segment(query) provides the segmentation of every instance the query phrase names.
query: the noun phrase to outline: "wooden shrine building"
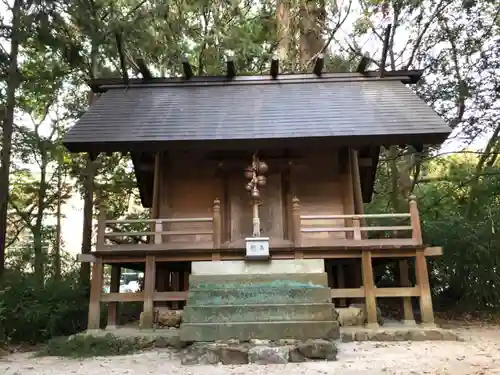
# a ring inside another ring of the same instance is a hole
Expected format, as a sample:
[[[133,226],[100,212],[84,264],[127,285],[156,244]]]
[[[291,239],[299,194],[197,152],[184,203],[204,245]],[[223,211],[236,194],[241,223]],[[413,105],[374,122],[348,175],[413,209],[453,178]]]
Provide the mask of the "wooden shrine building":
[[[451,130],[435,112],[408,87],[420,79],[422,71],[373,72],[361,70],[349,73],[322,73],[320,57],[312,74],[278,74],[278,60],[272,60],[270,75],[237,76],[233,64],[229,62],[226,76],[210,77],[193,76],[189,64],[185,63],[183,77],[132,79],[125,84],[122,79],[96,79],[89,83],[97,99],[66,136],[65,145],[72,152],[85,152],[95,158],[99,153],[121,152],[131,154],[143,206],[150,209],[150,219],[133,221],[107,216],[105,202],[101,202],[95,250],[80,260],[93,262],[88,329],[99,328],[100,303],[108,303],[108,326],[116,325],[116,302],[143,301],[147,327],[152,325],[155,305],[167,303],[174,308],[183,308],[189,292],[189,275],[195,264],[273,263],[279,268],[279,262],[320,260],[328,277],[329,299],[341,305],[352,299],[365,300],[368,326],[377,326],[376,304],[377,298],[400,297],[404,302],[404,320],[414,320],[410,297],[419,298],[422,324],[434,323],[426,257],[441,255],[442,249],[423,244],[417,202],[411,197],[407,213],[366,215],[363,204],[371,200],[381,146],[412,145],[417,149],[444,141]],[[385,260],[399,261],[401,284],[399,288],[376,288],[371,263]],[[144,290],[136,293],[118,293],[119,267],[145,269]],[[103,264],[113,265],[111,293],[102,293]],[[415,259],[416,284],[408,285],[408,259]],[[117,245],[108,240],[118,238],[143,239]],[[398,225],[384,226],[384,220],[392,218]],[[142,225],[142,231],[129,229]]]

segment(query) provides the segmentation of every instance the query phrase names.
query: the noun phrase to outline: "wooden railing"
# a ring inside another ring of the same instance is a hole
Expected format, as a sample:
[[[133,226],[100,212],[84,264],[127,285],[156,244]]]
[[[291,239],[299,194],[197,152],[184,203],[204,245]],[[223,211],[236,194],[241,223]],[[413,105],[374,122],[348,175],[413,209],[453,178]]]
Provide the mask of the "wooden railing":
[[[418,245],[422,244],[422,239],[420,219],[416,199],[412,196],[409,200],[409,213],[373,214],[328,215],[301,215],[300,210],[300,200],[295,196],[292,201],[293,238],[294,246],[299,247],[303,245],[303,233],[345,233],[347,238],[349,233],[353,241],[361,241],[365,239],[368,232],[375,232],[380,231],[396,233],[405,232],[411,232],[411,239],[414,244]],[[370,226],[361,224],[367,219],[401,219],[399,220],[409,219],[409,225],[383,226]],[[329,220],[344,220],[344,222],[350,222],[351,226],[307,227],[302,226],[304,220],[312,221]]]
[[[150,239],[149,243],[160,245],[164,243],[163,236],[183,236],[208,235],[212,236],[213,248],[220,248],[221,244],[222,226],[221,220],[220,199],[215,199],[213,203],[213,213],[212,217],[185,218],[169,218],[147,219],[109,220],[106,217],[106,211],[101,208],[98,223],[97,249],[107,245],[108,240],[112,238],[141,238],[146,237]],[[179,224],[182,223],[211,223],[211,230],[183,230],[179,231],[173,230],[164,230],[164,224]],[[145,231],[123,231],[115,230],[107,231],[112,227],[127,225],[132,225],[135,224],[148,224],[155,230]]]

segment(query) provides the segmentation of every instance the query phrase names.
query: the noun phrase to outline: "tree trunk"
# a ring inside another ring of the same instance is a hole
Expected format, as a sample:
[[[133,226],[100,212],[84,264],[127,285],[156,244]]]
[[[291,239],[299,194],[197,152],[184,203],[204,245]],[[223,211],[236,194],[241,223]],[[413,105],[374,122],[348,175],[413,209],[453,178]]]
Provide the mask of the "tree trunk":
[[[5,253],[7,229],[7,219],[9,190],[9,178],[12,148],[12,138],[14,118],[14,110],[16,102],[15,93],[19,83],[18,68],[18,56],[20,41],[20,36],[19,32],[21,13],[21,0],[15,0],[12,10],[12,29],[11,34],[10,57],[6,94],[6,107],[2,125],[3,134],[1,160],[0,173],[0,281],[3,277],[5,266]]]
[[[84,200],[83,217],[84,215],[81,254],[87,254],[91,252],[92,240],[92,230],[93,208],[94,184],[94,176],[95,172],[94,163],[91,159],[90,154],[87,157],[85,172],[84,193]],[[89,287],[90,277],[90,263],[81,263],[80,274],[80,282],[82,286]]]
[[[302,70],[307,69],[307,66],[321,50],[323,46],[322,33],[322,28],[325,22],[325,5],[324,1],[320,1],[318,6],[314,0],[301,0],[299,15],[300,15],[300,36],[299,40],[300,56],[300,63]]]
[[[60,258],[61,244],[61,211],[62,201],[61,197],[62,183],[62,170],[61,166],[62,162],[60,159],[57,174],[57,195],[56,218],[56,230],[54,252],[53,256],[54,256],[53,264],[54,270],[54,280],[61,280],[61,262]]]
[[[286,0],[277,0],[276,10],[277,32],[278,52],[278,56],[282,64],[286,62],[288,56],[290,45],[290,3]]]
[[[34,251],[34,265],[35,277],[42,286],[44,282],[44,267],[45,259],[43,239],[43,224],[44,212],[47,184],[46,178],[47,168],[47,151],[43,145],[40,148],[41,154],[40,183],[38,192],[37,203],[38,207],[34,225],[32,229],[33,233]]]
[[[94,192],[95,188],[94,183],[94,177],[96,170],[96,161],[92,161],[90,155],[88,155],[85,171],[84,188],[83,231],[81,253],[83,254],[87,254],[91,252],[92,242],[92,228]],[[97,74],[98,68],[98,45],[96,42],[97,36],[92,34],[92,38],[90,73],[90,77],[94,79]],[[90,287],[90,263],[83,262],[85,263],[81,263],[80,274],[80,284],[86,287]],[[88,98],[89,106],[93,103],[94,95],[90,90]]]

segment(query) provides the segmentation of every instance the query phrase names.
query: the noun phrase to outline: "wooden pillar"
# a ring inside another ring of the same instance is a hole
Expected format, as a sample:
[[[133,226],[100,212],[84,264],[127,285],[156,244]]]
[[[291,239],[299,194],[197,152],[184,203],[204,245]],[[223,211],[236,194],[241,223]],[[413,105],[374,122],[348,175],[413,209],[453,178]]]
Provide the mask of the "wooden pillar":
[[[416,250],[416,262],[415,260],[417,286],[419,286],[420,290],[420,298],[419,300],[422,324],[428,326],[434,326],[434,319],[432,302],[430,286],[429,281],[428,271],[426,259],[424,253],[425,248],[421,248]]]
[[[218,261],[221,259],[220,254],[221,242],[222,232],[222,228],[221,211],[220,202],[219,198],[216,198],[213,203],[213,243],[214,251],[212,254],[212,261]]]
[[[116,264],[112,264],[111,267],[110,293],[119,293],[121,270],[120,265]],[[113,329],[117,327],[118,323],[118,302],[108,302],[108,319],[106,329]]]
[[[154,169],[153,187],[152,208],[152,218],[154,219],[159,218],[160,206],[160,193],[161,171],[161,153],[157,153],[155,156]]]
[[[100,328],[100,298],[102,290],[103,276],[103,265],[101,257],[96,257],[95,261],[92,266],[92,274],[90,295],[89,306],[88,319],[88,323],[87,330],[95,330]]]
[[[172,290],[176,292],[180,291],[180,272],[177,270],[171,273],[173,274],[171,275],[172,279]],[[179,303],[178,301],[174,301],[172,304],[172,308],[175,310],[179,309]]]
[[[295,259],[303,259],[303,253],[300,248],[301,248],[301,237],[302,237],[301,233],[300,202],[297,197],[293,197],[292,202],[292,225],[293,243],[295,250]]]
[[[341,289],[345,288],[345,282],[344,265],[340,263],[336,265],[337,287]],[[346,306],[346,299],[344,298],[340,298],[339,301],[339,306],[342,307]]]
[[[351,148],[349,157],[350,161],[352,180],[353,191],[354,199],[354,205],[355,213],[359,215],[364,215],[364,206],[362,194],[361,183],[361,179],[360,175],[359,164],[358,151]],[[360,216],[359,221],[361,227],[366,227],[366,219]],[[361,239],[367,238],[367,232],[361,232]],[[356,239],[356,234],[354,234],[354,238]]]
[[[362,266],[363,284],[365,295],[365,302],[367,325],[368,328],[378,328],[376,304],[375,288],[371,255],[371,251],[367,250],[362,250]]]
[[[341,173],[340,180],[342,192],[343,206],[343,213],[346,215],[351,215],[355,214],[354,197],[354,184],[353,180],[351,162],[350,151],[346,148],[346,152],[341,153],[341,159],[340,157],[341,167]],[[352,227],[352,219],[348,218],[343,220],[346,228]],[[346,232],[345,236],[347,240],[348,239],[353,239],[353,232]]]
[[[360,175],[358,158],[358,154],[357,150],[350,149],[350,161],[351,167],[352,181],[354,200],[354,205],[355,213],[359,215],[364,215],[364,206],[361,187],[361,179]],[[361,218],[361,226],[366,226],[365,218]]]
[[[190,272],[186,270],[184,271],[183,272],[183,280],[182,291],[188,291],[189,289],[189,280]],[[181,308],[184,309],[184,306],[185,308],[187,302],[186,301],[182,301],[181,304]]]
[[[154,160],[153,190],[152,199],[152,205],[150,211],[150,219],[158,219],[160,216],[159,211],[160,213],[160,199],[159,201],[160,195],[161,159],[161,153],[156,153]],[[160,228],[156,228],[156,223],[151,221],[150,227],[150,231],[157,232]],[[158,243],[156,236],[152,240],[150,243]],[[162,228],[160,232],[163,230]]]
[[[349,153],[350,170],[352,178],[352,185],[354,204],[354,208],[355,214],[364,215],[364,207],[361,186],[361,179],[360,175],[358,155],[358,151],[350,148]],[[363,272],[362,270],[363,266],[361,261],[356,268],[357,275],[354,276],[361,281]],[[366,220],[364,217],[360,217],[358,223],[359,226],[366,227]],[[366,238],[366,232],[360,233],[358,238],[356,238],[357,234],[355,231],[354,235],[354,239],[361,239]]]
[[[144,279],[144,296],[143,319],[143,323],[142,328],[153,328],[154,314],[154,302],[153,297],[155,290],[156,266],[155,257],[151,255],[146,256]]]
[[[423,244],[422,233],[419,212],[418,207],[415,196],[409,196],[409,208],[411,221],[412,231],[412,238],[416,244]]]
[[[412,304],[411,297],[402,297],[403,305],[403,312],[404,316],[403,320],[404,324],[410,325],[414,325],[415,323]],[[399,275],[401,287],[410,287],[409,276],[408,261],[407,259],[399,260]]]

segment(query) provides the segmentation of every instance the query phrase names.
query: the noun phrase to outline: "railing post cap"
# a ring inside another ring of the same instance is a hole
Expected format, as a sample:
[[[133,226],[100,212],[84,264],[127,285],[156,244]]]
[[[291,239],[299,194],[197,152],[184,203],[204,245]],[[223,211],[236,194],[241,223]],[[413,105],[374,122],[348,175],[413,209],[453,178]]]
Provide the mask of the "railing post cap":
[[[409,198],[408,198],[410,202],[415,201],[417,200],[415,199],[417,199],[415,195],[410,195]]]
[[[297,196],[294,196],[292,199],[292,203],[297,204],[300,202]]]
[[[214,205],[220,205],[220,201],[218,197],[216,197],[213,202]]]

